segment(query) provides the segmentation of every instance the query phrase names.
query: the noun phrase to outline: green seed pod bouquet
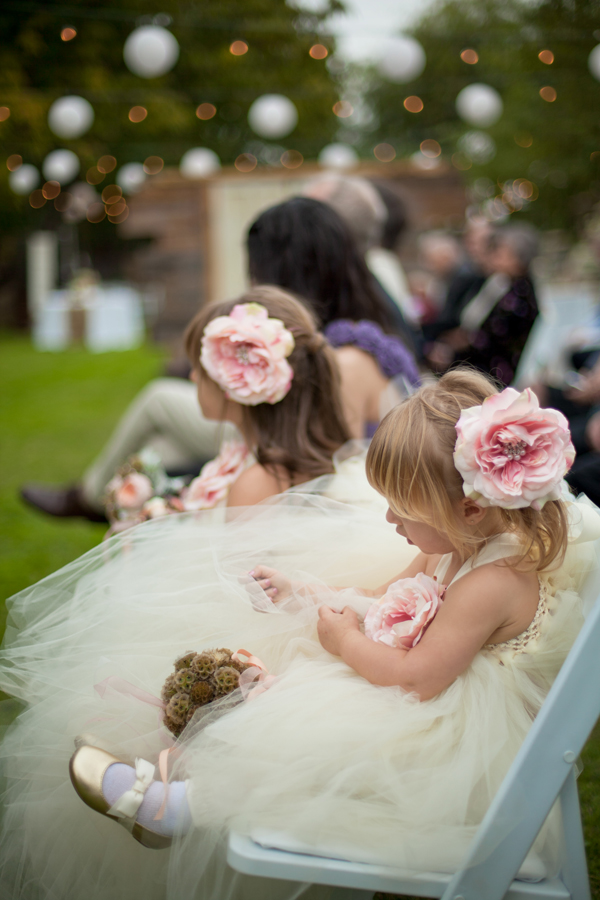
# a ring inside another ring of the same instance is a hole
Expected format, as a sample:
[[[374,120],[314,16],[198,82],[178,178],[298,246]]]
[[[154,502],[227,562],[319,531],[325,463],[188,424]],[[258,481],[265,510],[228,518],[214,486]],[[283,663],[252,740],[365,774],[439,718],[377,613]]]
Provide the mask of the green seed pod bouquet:
[[[235,657],[230,649],[214,649],[199,653],[189,652],[175,662],[174,672],[167,677],[161,692],[161,698],[165,704],[164,723],[167,728],[175,737],[179,736],[196,711],[207,704],[232,692],[238,687],[241,673],[253,666],[249,663],[245,663]]]

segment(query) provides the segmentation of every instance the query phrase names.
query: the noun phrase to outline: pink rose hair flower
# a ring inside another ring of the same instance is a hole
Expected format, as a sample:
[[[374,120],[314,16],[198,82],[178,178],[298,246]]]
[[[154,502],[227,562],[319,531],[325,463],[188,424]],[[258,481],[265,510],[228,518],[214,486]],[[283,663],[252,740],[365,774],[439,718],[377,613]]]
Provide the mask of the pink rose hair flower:
[[[539,511],[548,500],[558,500],[561,494],[561,481],[573,463],[575,456],[567,421],[561,413],[552,409],[541,409],[536,395],[529,389],[520,393],[510,387],[486,399],[482,405],[463,410],[456,425],[457,439],[454,452],[454,463],[463,480],[463,492],[483,507],[496,506],[508,509],[531,507]]]
[[[223,443],[221,451],[215,459],[205,464],[200,473],[180,495],[184,510],[188,511],[213,508],[226,497],[231,486],[241,473],[245,466],[248,458],[248,449],[244,443],[233,441]]]
[[[415,577],[401,579],[391,585],[383,596],[369,607],[364,620],[366,637],[392,647],[410,649],[420,641],[427,627],[438,611],[443,599],[445,587],[429,576],[420,573]]]
[[[267,309],[258,303],[237,304],[228,316],[219,316],[207,324],[202,339],[200,361],[205,371],[225,392],[227,397],[241,404],[252,406],[262,403],[275,404],[284,398],[290,389],[294,373],[286,359],[294,350],[294,337],[279,319],[269,318]]]

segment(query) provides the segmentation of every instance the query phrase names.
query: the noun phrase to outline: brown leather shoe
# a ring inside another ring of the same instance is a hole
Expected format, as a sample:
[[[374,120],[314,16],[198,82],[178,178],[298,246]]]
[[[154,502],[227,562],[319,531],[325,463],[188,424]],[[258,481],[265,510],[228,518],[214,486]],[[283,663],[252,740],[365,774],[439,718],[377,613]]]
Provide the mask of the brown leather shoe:
[[[27,484],[20,491],[21,498],[29,505],[54,517],[82,517],[94,522],[108,522],[103,512],[95,510],[85,502],[77,485],[65,487],[56,487],[34,484]]]

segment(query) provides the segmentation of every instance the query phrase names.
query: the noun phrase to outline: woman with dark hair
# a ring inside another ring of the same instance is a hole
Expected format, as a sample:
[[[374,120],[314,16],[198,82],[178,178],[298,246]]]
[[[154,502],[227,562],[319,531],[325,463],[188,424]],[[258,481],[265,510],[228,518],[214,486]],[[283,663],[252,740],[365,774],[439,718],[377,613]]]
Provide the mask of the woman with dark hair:
[[[250,278],[254,283],[275,284],[291,291],[309,301],[324,327],[334,320],[346,318],[355,321],[364,319],[377,323],[386,334],[397,331],[383,295],[361,256],[347,227],[335,210],[327,204],[307,197],[295,197],[264,211],[250,226],[247,239]]]
[[[292,291],[310,304],[320,318],[325,336],[336,349],[342,380],[342,401],[352,436],[361,438],[372,433],[380,418],[419,382],[419,373],[413,355],[399,336],[402,332],[394,320],[384,294],[369,271],[347,226],[335,210],[327,204],[308,197],[295,197],[264,211],[250,227],[247,240],[250,278],[256,283],[273,283]]]

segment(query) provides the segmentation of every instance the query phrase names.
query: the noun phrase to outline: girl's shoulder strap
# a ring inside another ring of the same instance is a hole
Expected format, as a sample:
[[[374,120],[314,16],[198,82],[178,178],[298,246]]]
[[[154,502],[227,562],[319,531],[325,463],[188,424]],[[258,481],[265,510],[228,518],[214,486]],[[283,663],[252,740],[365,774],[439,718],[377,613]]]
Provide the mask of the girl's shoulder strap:
[[[468,558],[447,586],[448,587],[462,577],[480,566],[513,556],[518,555],[522,550],[522,540],[517,534],[503,533],[490,539],[484,548],[476,554]],[[436,570],[436,574],[438,581],[442,582],[450,564],[451,553],[441,559]]]

